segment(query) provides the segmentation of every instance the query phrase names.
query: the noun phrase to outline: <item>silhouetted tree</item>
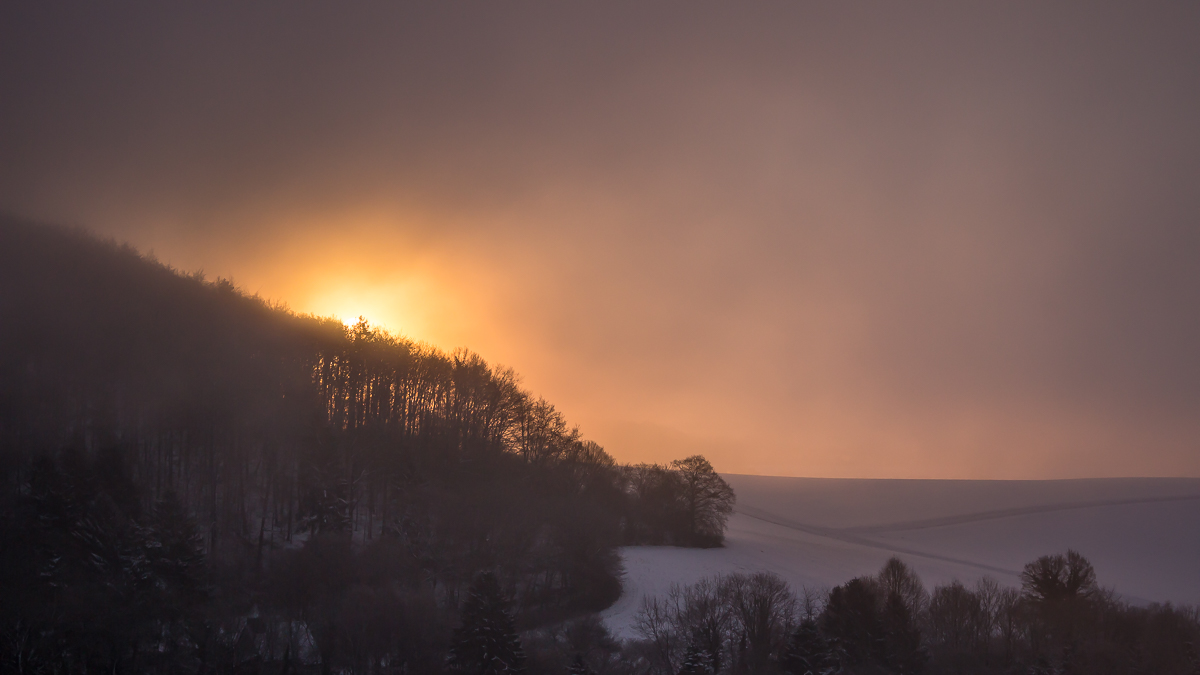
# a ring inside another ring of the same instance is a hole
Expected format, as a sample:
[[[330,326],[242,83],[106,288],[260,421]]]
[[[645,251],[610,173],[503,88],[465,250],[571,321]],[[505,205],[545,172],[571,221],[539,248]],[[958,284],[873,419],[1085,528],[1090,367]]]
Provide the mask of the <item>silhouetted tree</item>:
[[[682,664],[678,673],[680,675],[711,675],[715,672],[708,651],[695,645],[689,645],[685,654]]]
[[[882,615],[882,625],[884,636],[884,663],[897,675],[913,675],[922,671],[929,658],[922,645],[921,635],[907,601],[899,593],[893,592],[887,595]]]
[[[777,575],[766,571],[750,575],[730,575],[726,580],[728,601],[732,610],[731,615],[737,646],[737,669],[742,672],[759,673],[767,671],[771,666],[771,659],[785,648],[791,630],[796,608],[796,599],[787,584]]]
[[[838,666],[837,659],[829,642],[821,633],[815,620],[809,618],[802,621],[790,637],[787,648],[781,661],[782,670],[789,675],[826,675],[835,671]]]
[[[462,610],[462,624],[455,632],[450,651],[449,664],[455,669],[474,675],[495,675],[505,673],[525,673],[525,655],[507,609],[508,602],[504,597],[495,575],[489,572],[479,574],[471,586]]]
[[[1089,631],[1088,625],[1095,613],[1093,605],[1101,599],[1094,569],[1089,561],[1073,549],[1064,554],[1042,556],[1026,565],[1021,574],[1023,593],[1032,610],[1032,617],[1036,620],[1031,647],[1035,653],[1048,655],[1061,664],[1074,662],[1076,648]]]
[[[694,455],[684,459],[672,461],[671,467],[679,477],[681,485],[681,499],[684,512],[686,533],[694,544],[716,546],[722,542],[726,520],[732,512],[735,499],[734,491],[716,472],[708,461],[702,455]]]
[[[1069,550],[1065,555],[1059,554],[1043,556],[1026,565],[1020,576],[1025,594],[1031,599],[1038,602],[1051,602],[1090,598],[1098,591],[1095,572],[1090,562],[1075,550]]]
[[[878,590],[873,580],[860,577],[832,589],[821,618],[821,627],[824,634],[844,651],[850,663],[859,663],[884,660],[884,633],[882,620],[880,615],[881,603]]]
[[[982,640],[984,631],[985,613],[979,597],[960,582],[956,580],[949,584],[935,587],[928,608],[928,622],[931,640],[952,651],[963,651],[974,649]]]
[[[1200,611],[1166,606],[1134,607],[1103,591],[1073,605],[1071,632],[1064,632],[1055,615],[1045,615],[1033,601],[986,578],[976,583],[973,590],[956,581],[937,588],[924,614],[913,616],[905,599],[896,591],[882,598],[881,585],[874,577],[860,577],[832,590],[817,620],[813,595],[805,590],[801,622],[788,641],[773,648],[766,663],[750,663],[750,642],[742,616],[745,594],[739,592],[753,577],[735,574],[705,579],[689,586],[673,586],[665,597],[646,597],[635,623],[645,642],[633,645],[630,653],[645,673],[675,673],[700,666],[722,673],[769,673],[778,670],[796,675],[831,675],[836,672],[862,674],[920,672],[978,674],[1015,672],[1084,673],[1091,675],[1192,675],[1195,653],[1192,646],[1200,639]],[[713,650],[700,627],[716,625],[722,650]],[[995,639],[1005,643],[1000,655],[995,653],[989,643]],[[931,626],[931,641],[924,643],[921,626]]]
[[[913,569],[897,557],[892,556],[884,565],[876,576],[880,592],[885,598],[894,594],[899,596],[903,601],[910,615],[914,617],[921,615],[925,610],[930,597],[919,577]]]

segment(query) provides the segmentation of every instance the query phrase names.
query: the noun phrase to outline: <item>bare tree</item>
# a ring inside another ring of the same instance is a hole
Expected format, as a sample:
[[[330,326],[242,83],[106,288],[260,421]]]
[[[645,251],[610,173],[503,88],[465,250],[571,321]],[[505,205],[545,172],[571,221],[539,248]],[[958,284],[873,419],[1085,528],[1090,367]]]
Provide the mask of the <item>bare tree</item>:
[[[919,577],[913,569],[897,557],[892,556],[884,565],[876,577],[881,592],[885,599],[893,594],[900,597],[913,617],[920,616],[924,611],[929,601],[929,595]]]
[[[798,597],[798,610],[800,614],[800,618],[806,620],[815,620],[820,614],[827,600],[829,593],[829,588],[815,589],[805,586],[801,588]]]
[[[677,585],[673,585],[665,598],[654,596],[643,596],[639,610],[635,617],[634,627],[638,634],[651,645],[652,658],[663,673],[672,674],[676,671],[675,665],[678,659],[678,654],[686,645],[686,638],[678,635],[677,618],[680,613],[679,602],[681,591]]]
[[[1004,588],[993,577],[985,576],[977,580],[974,590],[980,606],[980,629],[982,645],[985,652],[989,650],[1000,623],[1001,605]]]
[[[963,651],[971,649],[975,646],[979,636],[983,610],[979,598],[959,581],[955,580],[949,584],[936,587],[929,603],[928,613],[931,638],[934,642],[955,651]]]
[[[643,638],[651,643],[659,666],[665,673],[674,673],[682,662],[689,647],[703,652],[708,662],[718,671],[724,662],[734,618],[731,609],[731,585],[728,577],[717,576],[703,579],[692,585],[673,584],[665,596],[644,598],[640,610],[635,619],[635,628]]]
[[[717,576],[703,579],[692,585],[683,588],[681,600],[680,631],[687,635],[689,644],[704,652],[715,671],[719,671],[724,662],[724,654],[729,637],[731,625],[734,618],[731,612],[730,593],[731,585],[728,577]]]
[[[732,575],[726,579],[733,618],[736,623],[737,639],[737,658],[739,669],[743,672],[756,673],[766,672],[772,654],[784,651],[795,622],[797,600],[785,581],[775,574],[768,572],[761,572],[751,575]]]
[[[1006,657],[1011,658],[1015,651],[1017,644],[1022,638],[1025,625],[1025,602],[1018,590],[1011,587],[1003,587],[997,597],[997,628],[1004,646],[1004,653]]]

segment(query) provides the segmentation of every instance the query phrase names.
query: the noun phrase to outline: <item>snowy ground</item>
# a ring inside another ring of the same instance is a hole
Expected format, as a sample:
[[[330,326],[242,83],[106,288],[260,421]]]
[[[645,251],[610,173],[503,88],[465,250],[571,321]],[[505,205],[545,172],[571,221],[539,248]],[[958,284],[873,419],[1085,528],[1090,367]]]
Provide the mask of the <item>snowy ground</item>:
[[[629,547],[622,550],[626,573],[624,595],[603,616],[618,637],[633,637],[632,620],[644,595],[664,593],[672,583],[690,583],[715,573],[773,571],[796,587],[826,588],[877,570],[893,554],[912,565],[930,587],[956,578],[968,583],[986,574],[1015,587],[1021,566],[1040,555],[1076,548],[1093,562],[1101,584],[1134,601],[1200,602],[1200,479],[1108,479],[1057,481],[955,481],[814,479],[725,475],[739,497],[736,512],[729,520],[725,548],[705,550],[668,547]]]

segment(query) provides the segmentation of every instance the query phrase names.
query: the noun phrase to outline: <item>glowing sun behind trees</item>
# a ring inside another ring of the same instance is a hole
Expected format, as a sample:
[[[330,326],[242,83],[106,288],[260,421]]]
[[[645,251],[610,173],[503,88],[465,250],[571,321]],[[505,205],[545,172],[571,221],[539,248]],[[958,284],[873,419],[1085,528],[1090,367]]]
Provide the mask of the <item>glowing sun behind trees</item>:
[[[1200,46],[1196,3],[1128,3],[1089,13],[1062,4],[885,5],[869,12],[828,3],[777,3],[765,6],[553,3],[471,8],[403,3],[364,8],[164,5],[153,10],[83,4],[80,12],[9,2],[0,11],[0,209],[49,222],[76,223],[128,242],[182,270],[202,270],[301,312],[357,318],[447,350],[463,346],[514,369],[622,462],[661,462],[701,452],[722,471],[751,474],[897,478],[1042,478],[1199,475],[1200,322],[1186,309],[1200,304],[1194,159],[1200,155]]]

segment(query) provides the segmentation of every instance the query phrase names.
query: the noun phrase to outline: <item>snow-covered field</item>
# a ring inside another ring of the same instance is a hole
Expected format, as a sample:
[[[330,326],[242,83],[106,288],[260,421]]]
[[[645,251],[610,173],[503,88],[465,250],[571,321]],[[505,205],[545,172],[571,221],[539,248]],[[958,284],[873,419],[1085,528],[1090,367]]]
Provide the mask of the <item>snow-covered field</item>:
[[[968,583],[986,574],[1015,587],[1019,570],[1035,557],[1074,548],[1094,564],[1101,584],[1136,602],[1165,601],[1188,604],[1200,602],[1200,479],[1099,479],[1056,481],[962,481],[817,479],[724,475],[737,493],[736,513],[729,519],[725,548],[704,550],[667,547],[629,547],[622,550],[626,573],[623,597],[603,614],[606,622],[618,637],[632,637],[632,621],[644,594],[663,594],[672,583],[690,583],[715,573],[774,571],[795,587],[828,588],[860,575],[875,573],[890,555],[897,555],[915,568],[929,587],[957,578]]]

